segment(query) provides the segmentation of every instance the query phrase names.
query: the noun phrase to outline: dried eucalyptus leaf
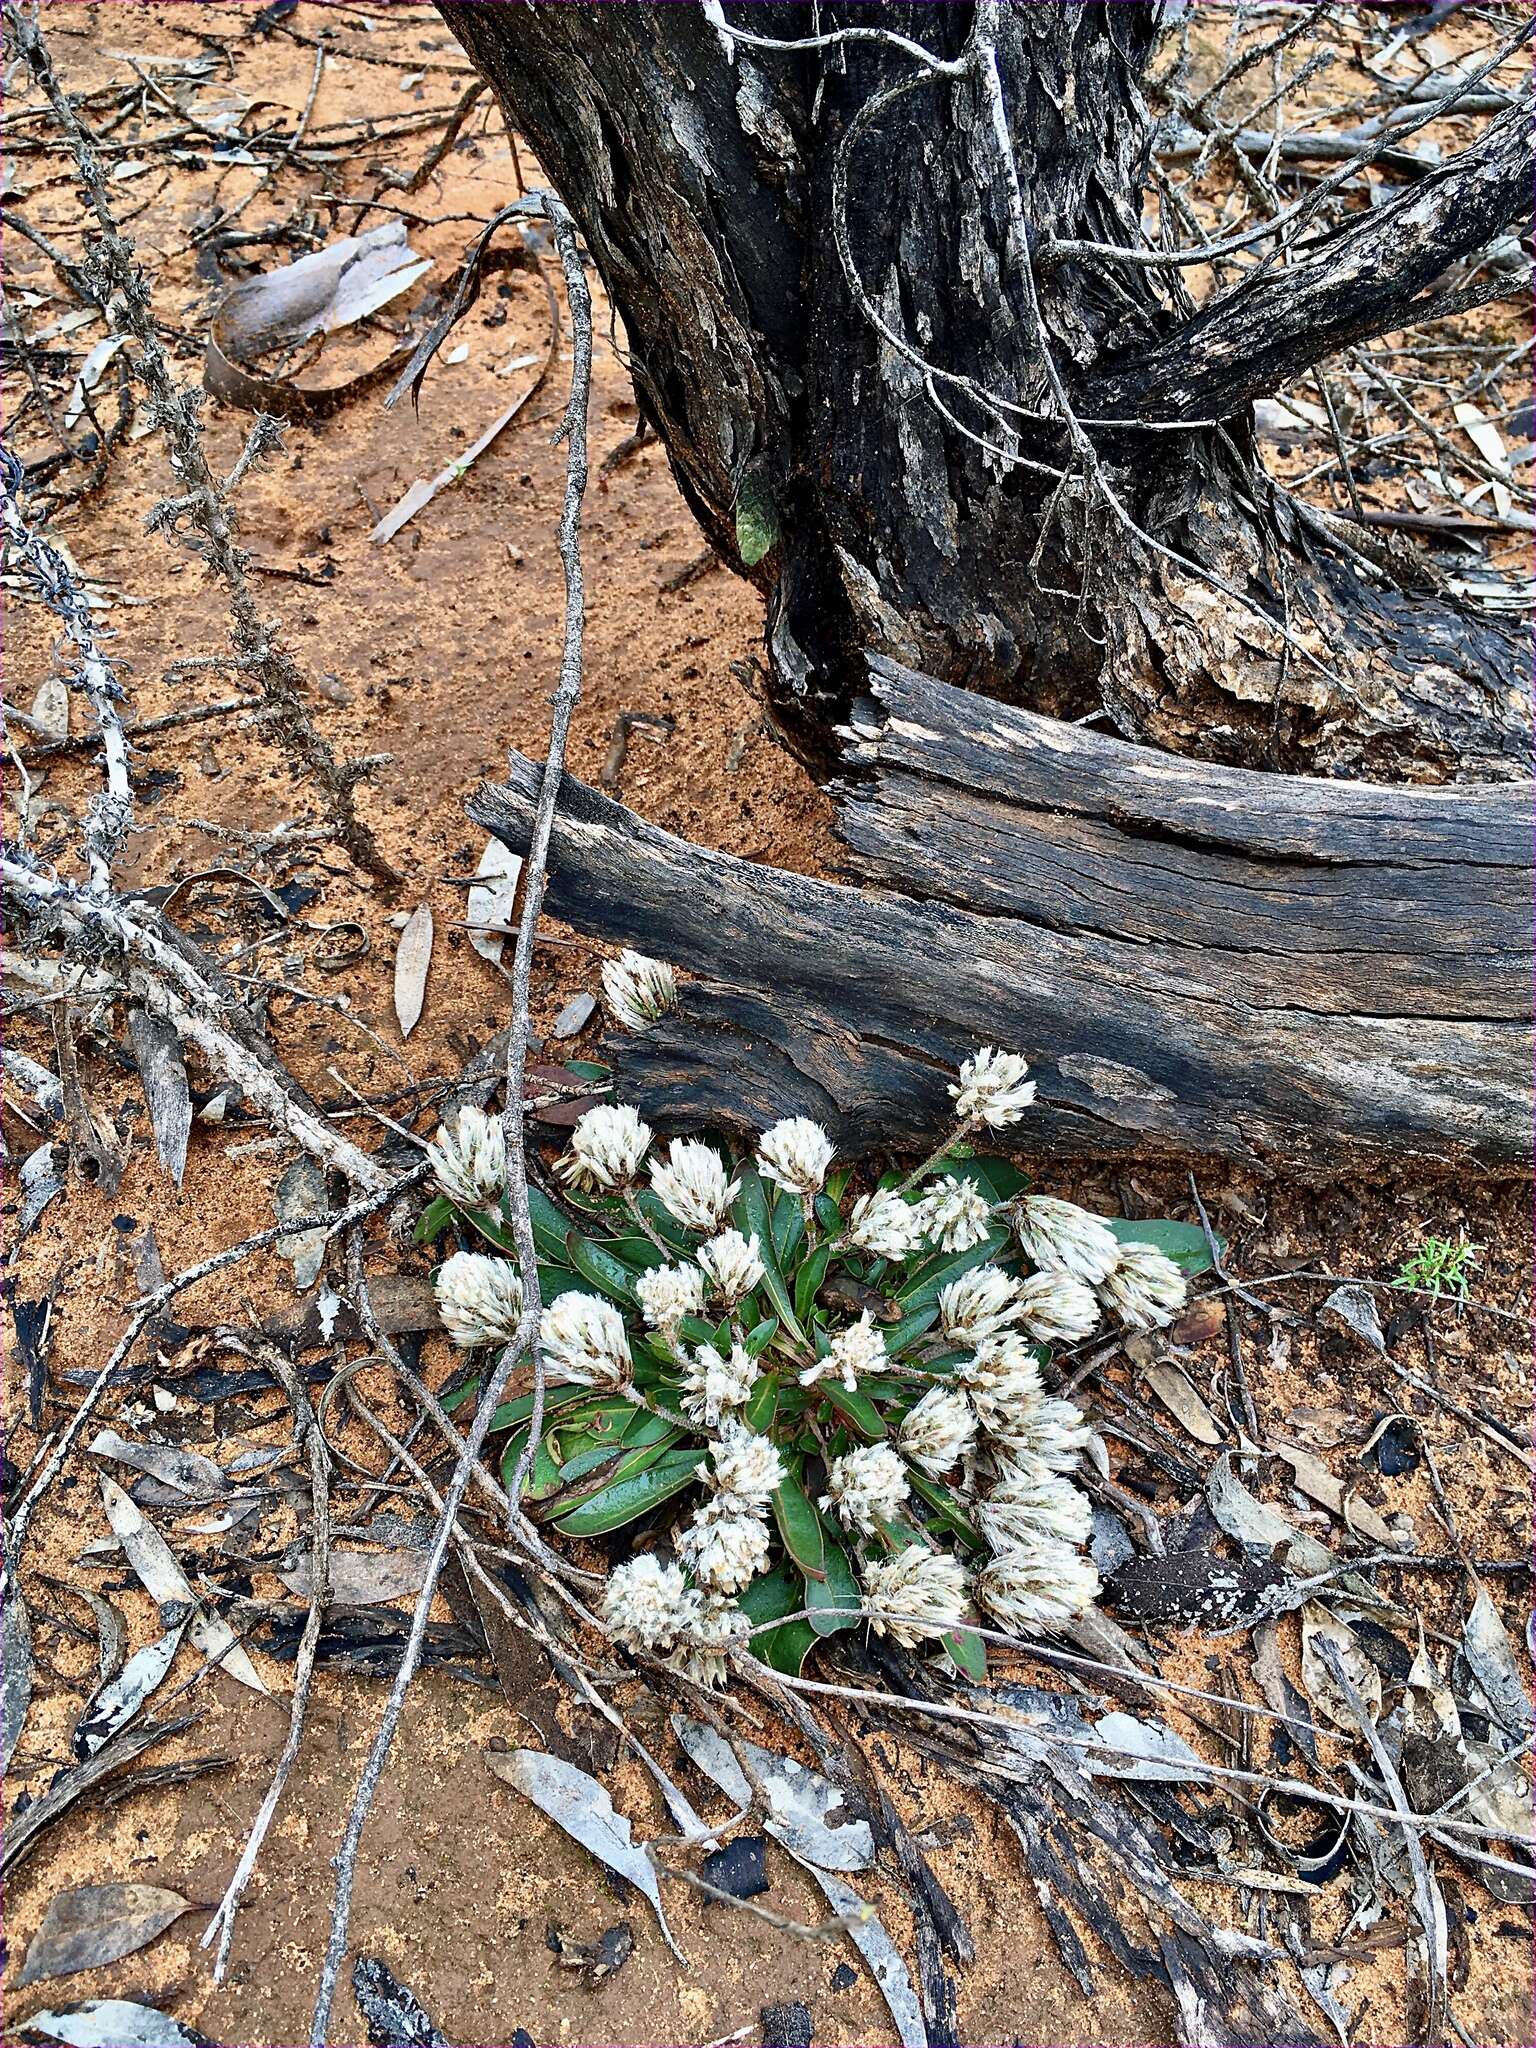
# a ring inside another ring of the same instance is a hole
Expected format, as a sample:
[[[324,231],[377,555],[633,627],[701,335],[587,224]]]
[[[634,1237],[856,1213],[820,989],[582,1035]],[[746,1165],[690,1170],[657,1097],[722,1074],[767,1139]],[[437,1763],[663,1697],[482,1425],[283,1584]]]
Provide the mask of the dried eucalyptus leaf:
[[[1343,1521],[1350,1530],[1364,1537],[1374,1546],[1392,1549],[1412,1548],[1412,1536],[1386,1522],[1376,1510],[1353,1494],[1323,1463],[1309,1452],[1277,1442],[1274,1446],[1277,1453],[1291,1468],[1297,1485],[1303,1493]]]
[[[1373,1296],[1370,1291],[1356,1286],[1340,1286],[1323,1303],[1323,1312],[1332,1314],[1372,1349],[1385,1356],[1386,1343]]]
[[[356,1549],[331,1550],[329,1561],[329,1595],[332,1603],[352,1607],[381,1605],[419,1591],[425,1575],[426,1553],[419,1551],[368,1551]],[[313,1594],[310,1560],[306,1557],[291,1569],[277,1574],[287,1589],[307,1602]]]
[[[207,2048],[206,2037],[153,2007],[125,2000],[92,2000],[64,2010],[38,2012],[25,2021],[25,2029],[65,2044],[67,2048]]]
[[[1205,1774],[1199,1757],[1185,1741],[1168,1728],[1115,1710],[1094,1723],[1094,1733],[1109,1749],[1088,1751],[1084,1765],[1091,1775],[1179,1783],[1192,1782]]]
[[[1171,1361],[1164,1360],[1143,1366],[1141,1374],[1158,1398],[1194,1441],[1210,1446],[1220,1444],[1226,1437],[1207,1404],[1184,1372]]]
[[[1233,1473],[1230,1455],[1224,1452],[1213,1467],[1207,1488],[1207,1499],[1213,1516],[1224,1532],[1246,1547],[1271,1555],[1283,1548],[1282,1561],[1302,1577],[1314,1577],[1332,1570],[1336,1562],[1331,1552],[1313,1537],[1303,1534],[1274,1509],[1258,1500]]]
[[[306,1156],[294,1161],[280,1177],[273,1201],[277,1220],[283,1223],[324,1215],[328,1208],[323,1172],[314,1160]],[[296,1290],[306,1292],[318,1277],[327,1241],[323,1226],[287,1235],[277,1241],[277,1252],[293,1261]]]
[[[430,904],[422,901],[411,914],[400,936],[394,964],[394,1007],[402,1037],[407,1039],[421,1016],[424,1004],[426,980],[433,952],[434,930]]]
[[[1360,1724],[1322,1654],[1321,1645],[1327,1643],[1335,1649],[1341,1664],[1374,1721],[1379,1716],[1382,1704],[1382,1681],[1376,1666],[1366,1655],[1350,1629],[1320,1602],[1307,1602],[1301,1609],[1301,1670],[1304,1683],[1315,1706],[1335,1725],[1356,1733]]]
[[[487,1753],[486,1761],[495,1775],[516,1789],[598,1860],[634,1885],[650,1903],[667,1944],[680,1963],[687,1964],[672,1935],[663,1911],[655,1869],[646,1854],[632,1843],[630,1820],[616,1812],[607,1791],[596,1779],[571,1764],[540,1751],[522,1750],[509,1754]]]
[[[103,1474],[101,1483],[108,1520],[138,1578],[163,1610],[171,1609],[173,1619],[183,1608],[192,1610],[190,1633],[195,1644],[240,1683],[266,1696],[268,1689],[227,1623],[202,1606],[165,1541],[118,1485]]]
[[[69,732],[70,705],[68,688],[62,676],[52,675],[46,679],[35,694],[31,708],[31,718],[52,740],[67,739]]]
[[[178,1446],[142,1444],[125,1438],[115,1431],[103,1428],[88,1445],[91,1453],[152,1476],[178,1492],[202,1496],[221,1493],[226,1487],[225,1473],[210,1457]]]
[[[48,1905],[41,1926],[29,1946],[17,1983],[23,1985],[112,1963],[148,1945],[191,1906],[181,1893],[161,1887],[131,1882],[80,1886],[56,1895]]]
[[[846,1811],[844,1795],[824,1778],[796,1761],[742,1740],[739,1745],[760,1781],[769,1810],[763,1824],[796,1858],[823,1870],[860,1871],[868,1868],[874,1857],[874,1841],[868,1822],[852,1815],[836,1819],[839,1810]],[[675,1716],[672,1725],[690,1759],[739,1807],[751,1804],[754,1793],[729,1746],[713,1728]]]
[[[837,1877],[802,1858],[797,1858],[825,1895],[833,1911],[845,1920],[848,1936],[868,1966],[894,2022],[902,2048],[929,2048],[929,2031],[906,1964],[872,1905]]]
[[[94,1754],[134,1715],[159,1686],[172,1665],[188,1623],[184,1618],[155,1642],[140,1648],[117,1672],[103,1681],[84,1709],[72,1736],[73,1753],[81,1760]]]
[[[477,867],[477,884],[469,889],[466,900],[466,918],[471,946],[494,965],[501,964],[506,934],[514,924],[518,883],[522,872],[522,860],[495,837],[488,840]]]
[[[1480,1585],[1464,1628],[1462,1650],[1495,1719],[1510,1734],[1523,1739],[1531,1732],[1532,1707],[1502,1621],[1487,1591]]]

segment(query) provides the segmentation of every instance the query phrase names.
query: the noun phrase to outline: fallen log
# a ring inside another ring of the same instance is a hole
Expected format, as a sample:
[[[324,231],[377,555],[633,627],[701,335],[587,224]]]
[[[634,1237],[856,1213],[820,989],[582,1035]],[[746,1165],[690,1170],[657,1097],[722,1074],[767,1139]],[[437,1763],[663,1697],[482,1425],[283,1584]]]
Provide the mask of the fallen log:
[[[1506,1175],[1528,1169],[1531,1153],[1531,786],[1397,787],[1266,774],[1171,757],[987,700],[871,656],[868,695],[857,704],[834,791],[856,886],[812,880],[694,847],[567,778],[555,825],[547,900],[575,928],[667,958],[693,974],[680,1009],[649,1032],[616,1041],[622,1089],[662,1126],[814,1115],[850,1150],[932,1140],[948,1120],[946,1085],[962,1058],[983,1042],[1026,1052],[1040,1092],[1019,1144],[1080,1154],[1214,1154],[1255,1166],[1310,1174],[1473,1164]],[[469,814],[519,852],[526,848],[540,771],[515,759],[510,784],[477,790]]]

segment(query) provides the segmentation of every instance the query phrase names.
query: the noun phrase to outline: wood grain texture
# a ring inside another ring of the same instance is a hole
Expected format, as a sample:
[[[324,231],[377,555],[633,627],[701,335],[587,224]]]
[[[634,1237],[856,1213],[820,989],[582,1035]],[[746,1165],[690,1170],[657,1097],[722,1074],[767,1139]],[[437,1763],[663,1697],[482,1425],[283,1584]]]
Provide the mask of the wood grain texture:
[[[1515,1173],[1530,1160],[1529,788],[1409,789],[1260,775],[1175,760],[991,703],[874,659],[846,755],[840,818],[863,887],[781,873],[687,845],[568,779],[552,843],[550,908],[582,930],[663,956],[695,973],[679,1013],[621,1047],[622,1086],[665,1125],[712,1118],[760,1123],[797,1110],[820,1118],[852,1150],[933,1137],[948,1119],[946,1085],[962,1058],[983,1042],[1025,1051],[1040,1088],[1021,1143],[1081,1153],[1207,1153],[1301,1172],[1468,1163]],[[519,764],[509,785],[477,791],[470,815],[521,851],[538,773]]]

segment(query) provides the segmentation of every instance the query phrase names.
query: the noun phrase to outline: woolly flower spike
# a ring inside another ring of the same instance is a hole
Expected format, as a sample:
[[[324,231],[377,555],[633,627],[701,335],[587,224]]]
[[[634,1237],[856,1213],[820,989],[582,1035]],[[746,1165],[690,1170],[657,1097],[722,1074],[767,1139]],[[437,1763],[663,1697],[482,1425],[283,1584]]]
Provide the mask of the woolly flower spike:
[[[1026,1548],[1043,1537],[1079,1546],[1088,1542],[1092,1527],[1092,1509],[1087,1497],[1076,1487],[1041,1466],[1012,1467],[974,1511],[975,1519],[990,1547],[998,1553],[1016,1547]]]
[[[581,1116],[573,1128],[569,1153],[557,1162],[557,1171],[566,1182],[584,1189],[616,1190],[632,1185],[653,1135],[650,1128],[632,1107],[625,1105],[600,1105]]]
[[[560,1379],[577,1384],[621,1384],[629,1375],[631,1362],[628,1340],[622,1315],[616,1307],[602,1298],[578,1292],[564,1292],[543,1310],[540,1323],[540,1345],[547,1368]]]
[[[1099,1304],[1092,1290],[1063,1271],[1042,1271],[1024,1278],[1020,1284],[1020,1312],[1024,1326],[1037,1341],[1044,1343],[1073,1343],[1089,1335],[1099,1322]]]
[[[892,1558],[876,1560],[865,1567],[863,1581],[864,1604],[875,1633],[888,1636],[902,1648],[915,1648],[923,1639],[941,1636],[961,1619],[965,1609],[966,1579],[957,1561],[914,1542]]]
[[[1023,1056],[985,1047],[962,1065],[958,1084],[950,1084],[949,1093],[955,1098],[958,1117],[964,1120],[978,1120],[995,1129],[1016,1123],[1035,1099],[1035,1084],[1025,1079],[1029,1068]]]
[[[614,1639],[634,1649],[670,1650],[679,1636],[689,1633],[700,1611],[700,1597],[687,1586],[682,1571],[675,1565],[661,1563],[648,1553],[617,1565],[610,1574],[603,1595],[602,1618]]]
[[[614,1016],[631,1031],[643,1031],[676,1005],[677,996],[674,972],[670,965],[625,948],[616,959],[604,963],[601,974],[605,997]]]
[[[1023,1426],[1023,1418],[1040,1404],[1044,1393],[1039,1367],[1028,1344],[1015,1332],[1002,1332],[979,1343],[973,1357],[958,1366],[956,1376],[969,1394],[982,1428],[992,1435],[1006,1436]]]
[[[887,1353],[883,1335],[874,1325],[870,1312],[865,1311],[856,1323],[836,1335],[832,1340],[828,1354],[798,1376],[802,1385],[812,1385],[828,1372],[837,1374],[848,1391],[854,1391],[861,1375],[879,1370],[887,1361]]]
[[[731,1600],[710,1594],[703,1595],[686,1636],[667,1660],[671,1668],[697,1683],[714,1689],[724,1684],[727,1673],[727,1657],[732,1651],[749,1643],[752,1625],[747,1615]]]
[[[723,1511],[723,1502],[719,1497],[707,1504],[683,1532],[677,1544],[678,1557],[693,1573],[698,1586],[721,1595],[740,1592],[769,1564],[769,1540],[764,1521],[758,1513]]]
[[[1119,1245],[1119,1262],[1101,1285],[1101,1296],[1106,1306],[1131,1328],[1144,1331],[1166,1326],[1184,1305],[1188,1288],[1184,1277],[1173,1261],[1152,1245],[1137,1241]]]
[[[706,1302],[706,1276],[698,1267],[690,1264],[679,1264],[653,1269],[642,1274],[634,1282],[635,1292],[646,1326],[672,1334],[683,1317],[701,1313]]]
[[[902,1459],[887,1443],[859,1446],[834,1461],[828,1475],[829,1492],[820,1499],[822,1511],[835,1511],[845,1527],[865,1535],[873,1534],[881,1522],[899,1513],[908,1496],[908,1479]]]
[[[689,1420],[710,1429],[718,1429],[723,1411],[745,1404],[758,1377],[758,1364],[738,1343],[726,1359],[711,1345],[698,1346],[683,1369],[681,1407]]]
[[[1081,1411],[1069,1401],[1044,1397],[1002,1416],[988,1426],[1006,1452],[1028,1468],[1032,1460],[1042,1469],[1064,1474],[1073,1470],[1093,1431]]]
[[[893,1260],[905,1260],[922,1246],[923,1226],[918,1209],[888,1190],[862,1196],[855,1202],[850,1215],[848,1238],[853,1245],[878,1257]]]
[[[698,1252],[699,1265],[714,1283],[714,1290],[728,1303],[735,1303],[751,1291],[763,1278],[765,1269],[757,1236],[747,1237],[735,1229],[728,1229],[706,1242]]]
[[[769,1438],[729,1420],[722,1427],[720,1440],[713,1446],[712,1470],[703,1476],[721,1499],[729,1498],[739,1507],[764,1508],[786,1475],[777,1449]]]
[[[1021,1252],[1039,1269],[1062,1272],[1089,1286],[1098,1286],[1114,1270],[1122,1250],[1118,1239],[1103,1220],[1070,1202],[1046,1196],[1025,1196],[1013,1209],[1010,1217]]]
[[[1063,1542],[1039,1541],[1004,1551],[975,1579],[974,1590],[978,1601],[1003,1629],[1016,1633],[1034,1629],[1056,1630],[1092,1604],[1099,1591],[1098,1574],[1089,1560]]]
[[[975,1267],[941,1290],[938,1297],[939,1323],[946,1338],[953,1344],[974,1347],[1018,1321],[1022,1313],[1018,1282],[998,1267],[986,1264]]]
[[[683,1139],[672,1142],[667,1163],[653,1160],[649,1169],[653,1189],[671,1216],[690,1230],[717,1231],[739,1190],[739,1183],[728,1181],[719,1157],[709,1146],[697,1140]]]
[[[929,1186],[916,1210],[923,1236],[932,1244],[949,1254],[971,1250],[986,1238],[990,1224],[991,1204],[977,1183],[947,1175]]]
[[[452,1255],[434,1274],[438,1313],[455,1344],[466,1349],[483,1344],[513,1342],[523,1307],[523,1286],[518,1271],[511,1262],[484,1254],[460,1251]]]
[[[761,1136],[756,1161],[762,1176],[791,1194],[814,1195],[822,1190],[835,1150],[823,1126],[806,1117],[781,1119]]]
[[[453,1127],[440,1125],[435,1142],[425,1149],[439,1187],[453,1201],[472,1208],[497,1202],[506,1183],[507,1167],[504,1134],[499,1119],[471,1106],[460,1108]]]
[[[902,1454],[928,1476],[937,1478],[947,1472],[970,1450],[975,1440],[977,1424],[974,1409],[962,1393],[948,1387],[934,1387],[915,1404],[900,1425],[899,1438]]]

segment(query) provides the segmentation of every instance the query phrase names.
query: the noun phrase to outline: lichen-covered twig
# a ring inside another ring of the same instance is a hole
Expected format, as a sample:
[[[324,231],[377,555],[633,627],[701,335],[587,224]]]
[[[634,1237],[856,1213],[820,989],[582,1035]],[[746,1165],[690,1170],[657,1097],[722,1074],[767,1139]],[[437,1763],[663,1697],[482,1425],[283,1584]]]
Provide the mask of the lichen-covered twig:
[[[330,1930],[311,2026],[312,2048],[324,2048],[341,1965],[345,1955],[355,1870],[364,1827],[395,1738],[407,1694],[419,1663],[437,1582],[454,1537],[458,1509],[479,1460],[497,1403],[518,1361],[532,1351],[535,1362],[535,1404],[528,1441],[535,1442],[540,1428],[543,1369],[536,1336],[541,1308],[528,1196],[523,1125],[523,1086],[529,1030],[530,973],[535,932],[543,898],[548,849],[571,715],[581,688],[584,604],[578,528],[587,479],[586,429],[592,357],[592,308],[573,221],[563,204],[551,192],[543,199],[563,268],[574,334],[570,399],[561,431],[567,445],[567,479],[558,538],[566,582],[565,635],[535,830],[524,872],[525,895],[513,971],[513,1013],[509,1037],[507,1112],[509,1210],[526,1299],[518,1333],[481,1390],[474,1420],[443,1496],[443,1505],[402,1659],[357,1788],[335,1863],[337,1877]],[[521,1468],[509,1490],[515,1505],[523,1474]]]
[[[203,449],[200,420],[201,390],[177,385],[155,326],[148,286],[134,259],[132,244],[119,232],[93,139],[60,86],[37,23],[19,9],[6,8],[6,18],[21,53],[46,96],[73,151],[82,184],[101,231],[85,268],[96,273],[96,299],[106,306],[108,320],[136,344],[136,366],[169,449],[172,470],[183,487],[181,495],[154,509],[150,528],[172,531],[183,518],[199,533],[201,553],[228,590],[232,640],[240,668],[256,681],[275,737],[299,769],[316,783],[326,800],[337,841],[360,868],[391,888],[400,881],[356,807],[356,787],[377,761],[342,762],[314,726],[301,696],[302,679],[297,665],[255,603],[246,575],[247,560],[226,486],[215,478]],[[277,442],[277,422],[258,417],[240,468]]]

